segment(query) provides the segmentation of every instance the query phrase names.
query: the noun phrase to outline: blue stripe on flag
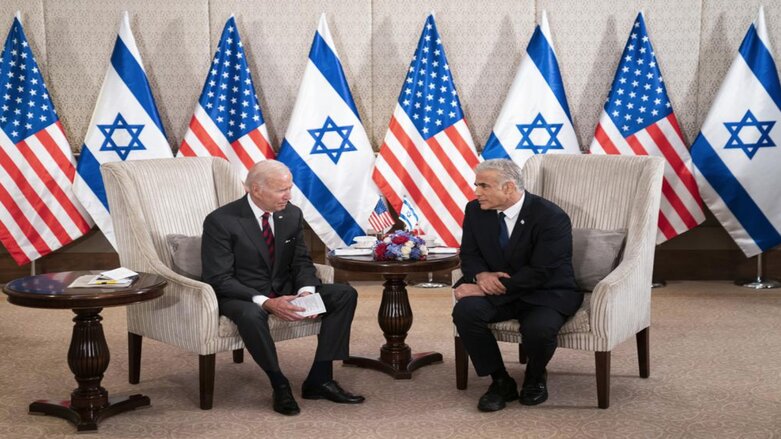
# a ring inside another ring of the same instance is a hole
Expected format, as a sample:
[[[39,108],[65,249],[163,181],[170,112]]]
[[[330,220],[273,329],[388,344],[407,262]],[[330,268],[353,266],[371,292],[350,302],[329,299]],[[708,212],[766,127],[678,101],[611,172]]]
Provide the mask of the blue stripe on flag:
[[[95,195],[101,202],[107,211],[109,210],[105,189],[100,170],[100,164],[86,145],[83,144],[77,166],[77,172],[86,183]]]
[[[157,126],[165,137],[165,132],[159,117],[147,78],[142,68],[119,36],[118,35],[116,42],[111,58],[111,63],[117,73],[135,97],[140,105],[144,108],[150,118]]]
[[[700,133],[691,148],[691,155],[694,163],[708,181],[759,248],[763,251],[781,243],[781,236],[749,194],[733,174],[729,168],[716,153],[705,137]]]
[[[286,139],[283,140],[277,159],[287,165],[291,171],[295,184],[324,219],[336,232],[345,243],[352,243],[354,237],[364,235],[364,231],[340,202],[330,191],[318,176],[300,156]]]
[[[565,93],[562,79],[555,53],[547,40],[543,34],[539,25],[537,25],[527,48],[527,52],[543,76],[565,112],[571,123],[572,121],[570,111]]]
[[[360,116],[356,107],[339,60],[335,53],[331,49],[322,37],[319,32],[316,32],[309,56],[310,59],[335,90],[354,113],[360,122]]]
[[[740,47],[739,51],[741,55],[759,81],[764,87],[778,108],[781,109],[781,89],[775,63],[772,55],[760,38],[756,30],[755,25],[751,25]]]
[[[510,159],[508,153],[494,133],[493,131],[481,154],[484,159]]]

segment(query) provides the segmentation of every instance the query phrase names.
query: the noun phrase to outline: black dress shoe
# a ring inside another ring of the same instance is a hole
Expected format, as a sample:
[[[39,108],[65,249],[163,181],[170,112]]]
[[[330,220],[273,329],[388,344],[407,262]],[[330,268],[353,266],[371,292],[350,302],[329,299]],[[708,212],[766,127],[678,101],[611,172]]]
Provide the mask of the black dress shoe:
[[[489,387],[488,391],[480,398],[478,405],[478,410],[485,412],[491,412],[500,410],[506,407],[506,402],[510,402],[518,399],[517,382],[510,377],[505,378],[499,378],[494,380]]]
[[[543,373],[541,377],[533,378],[535,377],[527,377],[524,381],[521,391],[520,398],[520,403],[524,405],[536,405],[548,400],[547,381],[547,373]]]
[[[351,404],[355,404],[362,403],[365,399],[363,396],[355,395],[344,390],[334,379],[325,383],[318,385],[309,385],[305,382],[302,387],[302,398],[312,400],[321,399],[326,399],[336,403]]]
[[[300,409],[292,394],[290,386],[286,384],[281,386],[273,391],[273,410],[284,415],[291,416],[296,415],[300,413]]]

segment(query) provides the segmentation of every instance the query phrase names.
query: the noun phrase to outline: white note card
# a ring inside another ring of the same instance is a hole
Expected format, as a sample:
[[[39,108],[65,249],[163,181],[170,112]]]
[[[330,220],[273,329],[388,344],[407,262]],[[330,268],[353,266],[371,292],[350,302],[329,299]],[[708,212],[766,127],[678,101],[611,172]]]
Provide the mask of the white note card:
[[[372,255],[373,251],[371,248],[341,248],[339,249],[334,249],[333,251],[334,255],[339,256],[363,256]]]
[[[103,272],[99,273],[102,277],[113,280],[119,280],[124,279],[138,275],[138,273],[123,267]]]
[[[303,317],[322,314],[327,311],[321,296],[319,293],[316,293],[298,297],[290,302],[294,305],[306,309],[302,312],[297,313]]]

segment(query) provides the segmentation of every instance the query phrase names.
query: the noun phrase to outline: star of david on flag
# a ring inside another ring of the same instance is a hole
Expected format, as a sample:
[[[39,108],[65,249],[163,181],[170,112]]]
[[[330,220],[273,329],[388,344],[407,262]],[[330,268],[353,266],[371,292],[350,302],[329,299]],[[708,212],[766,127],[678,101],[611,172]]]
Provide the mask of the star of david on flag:
[[[691,159],[667,93],[642,13],[638,13],[623,52],[590,147],[590,153],[598,154],[655,155],[665,159],[665,163],[660,210],[658,222],[657,245],[699,225],[705,219],[697,184],[691,169]]]
[[[349,138],[354,125],[337,126],[329,115],[321,128],[311,129],[307,130],[314,139],[316,143],[309,154],[325,154],[337,165],[339,160],[343,152],[357,151],[357,148],[351,143]],[[329,133],[335,133],[339,138],[328,142],[325,136]],[[326,143],[333,143],[332,147]]]
[[[521,168],[526,161],[535,154],[558,153],[581,153],[574,129],[570,112],[546,14],[543,10],[541,22],[536,27],[532,36],[491,134],[482,152],[482,159],[506,158],[514,160]]]
[[[369,219],[379,195],[370,173],[374,163],[374,153],[362,123],[324,15],[320,18],[289,125],[277,157],[291,169],[294,182],[291,201],[302,209],[306,221],[328,248],[346,247],[352,243],[354,237],[364,235],[369,226]]]
[[[139,135],[143,128],[141,124],[129,125],[122,115],[119,112],[112,124],[98,124],[97,126],[105,138],[99,149],[101,151],[115,151],[119,156],[122,161],[127,159],[131,151],[135,150],[141,151],[146,149],[140,141]]]
[[[474,168],[479,162],[471,135],[467,126],[439,32],[432,13],[426,19],[417,47],[413,56],[375,166],[373,177],[385,197],[397,212],[401,212],[404,196],[419,215],[421,228],[426,235],[435,236],[448,247],[460,247],[465,204],[473,198]]]
[[[738,122],[724,122],[724,126],[729,130],[730,136],[725,147],[727,149],[742,149],[749,159],[752,159],[758,150],[763,147],[772,147],[776,146],[770,136],[770,131],[776,123],[775,121],[758,121],[751,111],[748,109],[742,119]]]
[[[82,204],[90,214],[109,242],[116,248],[116,242],[103,180],[100,171],[100,164],[116,161],[173,157],[155,103],[134,37],[130,28],[128,15],[125,11],[121,20],[117,37],[110,61],[88,128],[77,167],[74,190]]]
[[[257,161],[274,158],[274,152],[269,143],[269,137],[246,58],[234,16],[230,16],[225,25],[200,97],[177,155],[186,157],[205,156],[221,157],[229,161],[240,174],[243,181],[248,171]]]
[[[516,149],[526,149],[530,150],[535,154],[544,154],[551,150],[564,149],[558,139],[558,134],[564,124],[548,124],[540,112],[531,124],[516,124],[517,128],[520,130],[522,137]],[[547,135],[547,140],[541,142],[533,137],[536,130],[544,131]]]
[[[0,241],[17,264],[22,265],[50,253],[80,237],[93,226],[88,215],[77,200],[72,190],[75,168],[73,156],[33,53],[18,16],[13,21],[0,56],[0,177]]]
[[[703,200],[747,257],[755,256],[781,243],[781,150],[778,146],[780,136],[777,123],[781,118],[781,87],[766,27],[763,9],[761,7],[757,18],[749,28],[713,102],[699,134],[692,146],[691,153],[696,170],[695,174]]]

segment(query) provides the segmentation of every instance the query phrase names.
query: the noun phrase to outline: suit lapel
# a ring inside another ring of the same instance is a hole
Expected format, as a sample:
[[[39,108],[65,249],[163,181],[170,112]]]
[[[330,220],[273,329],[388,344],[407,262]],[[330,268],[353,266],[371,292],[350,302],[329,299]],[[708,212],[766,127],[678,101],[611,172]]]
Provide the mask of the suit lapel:
[[[512,253],[512,249],[516,248],[521,235],[523,234],[527,223],[530,210],[529,206],[532,202],[534,195],[526,192],[523,204],[517,218],[505,252],[505,255],[508,256]]]
[[[282,210],[274,213],[275,247],[275,259],[280,261],[282,256],[281,253],[285,248],[284,244],[285,238],[293,234],[292,230],[297,226],[291,220],[288,207],[287,206]]]
[[[490,243],[489,254],[494,254],[498,255],[502,253],[498,238],[500,233],[499,220],[498,214],[496,210],[480,210],[484,216],[484,227],[481,227],[480,230],[484,237],[483,242]]]
[[[254,217],[253,212],[248,203],[251,202],[247,195],[241,209],[241,214],[239,218],[239,221],[249,241],[257,248],[267,265],[267,266],[271,267],[271,263],[269,251],[263,238],[261,229],[257,219]]]

